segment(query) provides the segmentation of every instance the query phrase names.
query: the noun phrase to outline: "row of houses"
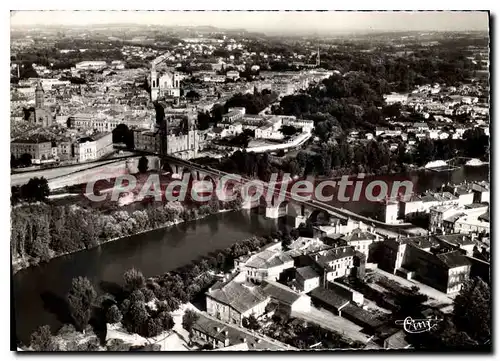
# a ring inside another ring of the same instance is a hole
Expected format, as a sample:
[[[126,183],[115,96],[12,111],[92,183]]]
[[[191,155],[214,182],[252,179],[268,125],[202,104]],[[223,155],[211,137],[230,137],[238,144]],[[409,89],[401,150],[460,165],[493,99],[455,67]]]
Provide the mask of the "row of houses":
[[[58,161],[71,160],[81,162],[98,159],[112,152],[113,150],[112,133],[97,133],[90,136],[86,136],[73,140],[52,141],[42,138],[19,138],[11,142],[11,153],[17,160],[25,154],[30,154],[33,163],[43,163],[53,161]]]
[[[430,213],[432,208],[436,212],[444,212],[449,209],[450,211],[444,218],[451,216],[451,209],[459,210],[466,214],[470,213],[473,208],[479,207],[473,204],[482,204],[490,202],[490,189],[489,182],[483,181],[481,182],[467,182],[456,185],[448,184],[444,185],[441,191],[437,192],[428,191],[422,194],[413,194],[397,200],[390,200],[385,203],[383,208],[384,218],[387,223],[393,223],[400,219],[410,219],[416,216]],[[475,213],[479,212],[479,210],[472,212]]]

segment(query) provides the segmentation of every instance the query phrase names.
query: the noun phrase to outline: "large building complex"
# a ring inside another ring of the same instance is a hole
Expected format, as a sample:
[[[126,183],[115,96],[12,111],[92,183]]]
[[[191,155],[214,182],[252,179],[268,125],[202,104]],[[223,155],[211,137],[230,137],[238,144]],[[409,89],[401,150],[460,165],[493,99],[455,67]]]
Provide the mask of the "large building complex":
[[[153,101],[166,97],[179,98],[181,94],[181,81],[185,76],[169,67],[164,66],[165,56],[161,56],[152,61],[150,75],[151,99]]]

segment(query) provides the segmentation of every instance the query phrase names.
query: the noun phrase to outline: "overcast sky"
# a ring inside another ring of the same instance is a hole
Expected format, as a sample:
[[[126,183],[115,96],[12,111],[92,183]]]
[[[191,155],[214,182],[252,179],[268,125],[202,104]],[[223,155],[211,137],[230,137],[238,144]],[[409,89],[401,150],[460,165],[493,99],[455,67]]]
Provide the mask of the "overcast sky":
[[[194,26],[209,25],[222,28],[244,28],[248,30],[263,31],[291,31],[298,32],[302,31],[324,33],[363,31],[458,31],[488,30],[488,12],[331,12],[223,12],[197,12],[125,11],[20,11],[11,13],[11,25],[75,25],[121,23],[131,23],[176,26]]]

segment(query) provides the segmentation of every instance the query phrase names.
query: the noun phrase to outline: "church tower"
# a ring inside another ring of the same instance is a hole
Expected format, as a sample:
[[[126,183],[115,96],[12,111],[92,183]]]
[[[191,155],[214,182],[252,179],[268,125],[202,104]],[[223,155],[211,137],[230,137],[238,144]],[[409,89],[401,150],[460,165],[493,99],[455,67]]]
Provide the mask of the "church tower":
[[[318,46],[317,58],[316,62],[316,66],[319,67],[320,65],[320,50]]]
[[[150,79],[151,83],[150,82],[151,88],[151,97],[152,101],[156,101],[158,99],[159,93],[159,82],[158,75],[157,73],[155,64],[152,64],[150,75]]]
[[[37,84],[35,91],[35,108],[39,109],[43,108],[44,104],[44,91],[42,87],[40,80]]]

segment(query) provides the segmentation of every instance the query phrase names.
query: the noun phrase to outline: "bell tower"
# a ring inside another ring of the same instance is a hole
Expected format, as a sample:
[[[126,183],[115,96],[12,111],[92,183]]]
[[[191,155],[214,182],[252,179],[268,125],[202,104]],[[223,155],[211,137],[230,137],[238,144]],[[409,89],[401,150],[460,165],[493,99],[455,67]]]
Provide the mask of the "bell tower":
[[[40,80],[37,84],[35,91],[35,108],[39,109],[44,107],[44,91],[42,87]]]
[[[150,77],[151,93],[151,97],[152,101],[156,101],[158,99],[160,86],[159,85],[159,81],[158,74],[156,69],[156,65],[153,63],[151,67]]]

